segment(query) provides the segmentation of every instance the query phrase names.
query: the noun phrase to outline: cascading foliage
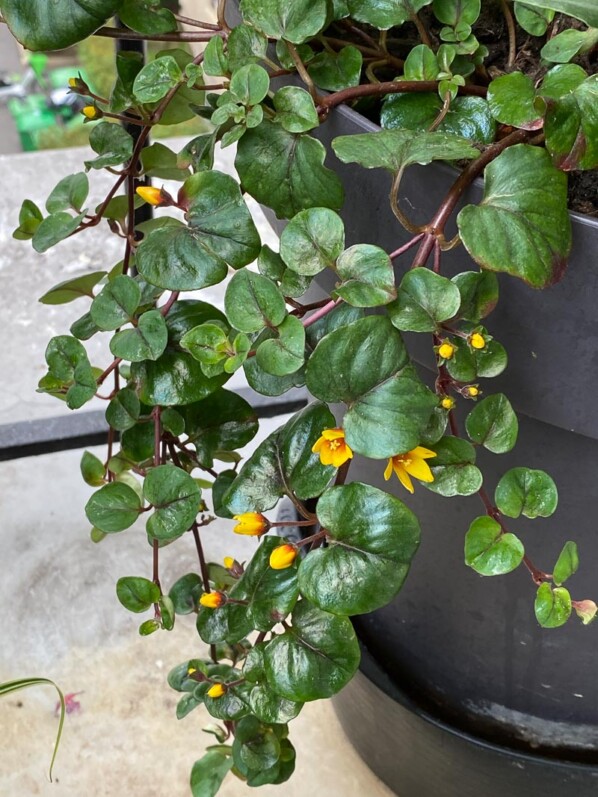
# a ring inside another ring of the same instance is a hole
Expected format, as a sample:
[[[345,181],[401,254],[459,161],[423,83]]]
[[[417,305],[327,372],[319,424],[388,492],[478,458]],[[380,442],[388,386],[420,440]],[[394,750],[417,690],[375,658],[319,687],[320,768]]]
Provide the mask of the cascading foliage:
[[[120,578],[115,589],[125,609],[152,615],[141,623],[140,634],[173,629],[177,615],[196,613],[198,634],[210,655],[185,659],[167,678],[179,693],[178,719],[202,704],[220,724],[209,728],[217,741],[192,769],[193,797],[211,797],[230,769],[251,786],[283,782],[293,773],[295,753],[286,728],[306,702],[334,695],[351,679],[359,666],[360,651],[349,617],[375,610],[395,598],[406,577],[421,536],[417,518],[401,499],[364,483],[345,483],[354,454],[409,491],[426,489],[448,498],[479,494],[484,509],[465,532],[464,562],[483,576],[501,575],[524,565],[536,586],[536,619],[546,628],[560,626],[574,613],[588,624],[598,611],[594,601],[573,599],[564,583],[579,566],[576,543],[567,542],[549,574],[530,561],[510,519],[548,517],[557,509],[557,489],[549,474],[521,466],[504,473],[491,499],[475,459],[480,445],[497,455],[512,450],[518,437],[517,417],[507,396],[480,382],[503,373],[508,355],[485,322],[498,300],[497,272],[505,272],[541,289],[562,278],[571,243],[566,172],[598,167],[598,78],[580,64],[598,41],[598,13],[591,0],[516,1],[513,8],[519,30],[545,38],[542,73],[534,78],[516,69],[517,39],[509,37],[510,63],[499,76],[485,70],[488,49],[476,37],[481,0],[241,0],[242,24],[230,29],[220,0],[217,23],[198,22],[183,35],[180,18],[157,0],[0,0],[1,15],[17,39],[30,49],[60,49],[93,34],[126,38],[131,29],[144,37],[206,42],[204,53],[194,59],[184,48],[162,51],[146,65],[134,52],[116,55],[117,78],[110,98],[100,97],[78,76],[70,88],[90,101],[84,111],[95,157],[55,186],[43,211],[29,200],[23,204],[15,237],[30,240],[38,253],[105,221],[110,232],[122,239],[123,260],[54,286],[40,300],[55,305],[76,300],[86,308],[67,334],[52,338],[46,350],[48,372],[38,387],[77,409],[98,395],[105,400],[110,434],[105,462],[86,451],[80,464],[84,480],[96,488],[85,509],[95,543],[144,519],[153,562],[139,562],[139,575]],[[372,244],[345,245],[342,184],[330,166],[335,159],[392,174],[391,206],[413,237],[391,254]],[[407,167],[437,160],[458,163],[463,169],[427,226],[412,225],[398,206],[401,177]],[[305,384],[315,400],[267,438],[242,465],[238,452],[259,430],[253,407],[224,385],[241,368],[253,390],[271,397]],[[312,135],[340,103],[368,97],[382,98],[380,132],[337,137],[330,152]],[[214,516],[232,519],[231,531],[262,538],[250,562],[206,563],[200,536]],[[160,580],[159,549],[189,535],[197,545],[198,569],[167,585]],[[212,124],[177,154],[161,144],[147,145],[151,128],[191,119],[196,113]],[[245,200],[247,193],[288,221],[277,252],[262,244]],[[436,381],[426,386],[411,362],[401,332],[421,333],[430,342],[437,366]],[[267,531],[289,524],[268,521],[264,514],[286,497],[294,503],[305,537],[294,542]],[[483,172],[484,199],[459,211],[457,238],[447,242],[443,231],[462,189]],[[88,207],[89,174],[108,169],[114,184],[98,208]],[[88,359],[84,341],[107,333],[113,360],[96,368]],[[441,275],[442,251],[462,243],[464,270],[451,279]],[[215,147],[236,143],[236,179],[214,168]],[[335,289],[315,302],[302,299],[317,275],[327,270],[335,275]],[[201,291],[228,278],[224,313],[205,301]],[[142,201],[175,212],[136,225],[135,210]],[[178,194],[139,182],[144,178],[180,181]],[[410,47],[398,55],[391,45],[396,28]],[[462,430],[454,407],[472,402]],[[124,28],[102,28],[116,11]],[[270,81],[298,73],[291,86]],[[140,127],[134,139],[118,122]],[[333,415],[330,405],[345,405],[342,417]],[[567,12],[585,23],[571,27]],[[510,4],[501,10],[513,24]]]

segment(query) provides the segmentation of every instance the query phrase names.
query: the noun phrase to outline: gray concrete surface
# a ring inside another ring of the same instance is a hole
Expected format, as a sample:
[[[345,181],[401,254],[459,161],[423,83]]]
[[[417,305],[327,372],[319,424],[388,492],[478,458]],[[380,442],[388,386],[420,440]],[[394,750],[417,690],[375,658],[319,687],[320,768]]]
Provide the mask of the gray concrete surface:
[[[21,71],[18,46],[5,25],[0,24],[0,73],[7,73],[10,77],[14,74],[18,75]],[[20,140],[15,125],[6,105],[1,99],[0,102],[0,155],[21,152]]]

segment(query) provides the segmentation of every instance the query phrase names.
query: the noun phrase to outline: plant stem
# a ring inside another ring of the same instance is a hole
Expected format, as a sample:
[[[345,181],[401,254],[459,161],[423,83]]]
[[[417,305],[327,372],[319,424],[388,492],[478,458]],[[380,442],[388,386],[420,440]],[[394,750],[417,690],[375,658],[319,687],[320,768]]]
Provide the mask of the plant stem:
[[[501,9],[506,21],[508,31],[509,49],[507,62],[506,66],[508,71],[513,68],[516,58],[516,32],[512,13],[506,0],[499,0],[500,2]]]
[[[217,24],[196,20],[179,14],[178,14],[174,14],[175,19],[179,22],[191,26],[213,31],[217,31],[221,30],[221,26]]]
[[[314,323],[319,320],[333,310],[342,300],[341,298],[330,301],[314,313],[310,318],[306,319],[302,319],[302,323],[305,329]]]
[[[218,0],[217,13],[217,19],[219,27],[227,34],[231,31],[226,21],[226,0]]]
[[[122,362],[122,358],[115,358],[111,364],[111,365],[107,367],[105,371],[98,377],[97,382],[98,386],[102,385],[105,380],[112,371]]]
[[[428,129],[428,132],[432,132],[437,129],[442,122],[446,116],[450,108],[451,98],[450,92],[446,92],[442,108],[437,116]]]
[[[410,249],[414,246],[424,237],[425,233],[420,233],[413,238],[405,244],[400,247],[389,255],[390,259],[393,260]]]
[[[224,29],[211,30],[205,33],[200,33],[180,31],[175,33],[147,34],[138,33],[126,28],[120,28],[103,26],[92,35],[117,39],[149,41],[180,42],[207,42],[214,36],[219,35],[225,37],[226,33]]]
[[[416,27],[422,42],[422,43],[431,48],[432,48],[432,42],[428,33],[417,13],[414,12],[410,14],[410,18],[413,23]]]
[[[317,94],[317,90],[315,85],[300,57],[296,47],[292,43],[285,41],[286,45],[295,65],[299,75],[305,84],[316,106],[320,103],[322,98]]]

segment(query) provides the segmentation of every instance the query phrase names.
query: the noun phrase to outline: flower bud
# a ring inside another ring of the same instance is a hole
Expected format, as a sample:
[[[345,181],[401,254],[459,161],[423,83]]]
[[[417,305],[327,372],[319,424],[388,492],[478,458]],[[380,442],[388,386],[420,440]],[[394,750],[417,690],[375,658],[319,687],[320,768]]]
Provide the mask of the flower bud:
[[[470,398],[476,398],[480,395],[481,391],[477,385],[467,385],[462,390],[463,395]]]
[[[475,349],[480,350],[486,347],[486,341],[483,335],[478,332],[474,332],[469,338],[469,342],[471,346]]]
[[[99,119],[103,117],[103,114],[101,110],[95,106],[91,105],[88,105],[83,108],[81,112],[85,117],[89,121],[94,121]]]
[[[226,693],[226,689],[224,685],[220,683],[215,683],[208,689],[207,694],[210,697],[215,699],[222,697]]]
[[[224,557],[224,564],[225,568],[229,570],[233,568],[235,561],[233,557],[227,556],[228,557]]]
[[[441,407],[446,410],[452,410],[455,406],[455,401],[452,397],[448,396],[444,396],[441,401]]]
[[[456,348],[451,342],[447,340],[443,340],[439,346],[437,352],[440,358],[447,360],[452,358],[456,349]]]
[[[215,609],[220,607],[226,603],[226,596],[222,593],[217,591],[215,592],[207,593],[203,593],[200,598],[199,602],[201,606],[210,608]]]
[[[190,666],[187,671],[187,675],[189,675],[189,676],[195,673],[198,670],[194,667]]]
[[[259,513],[253,512],[249,512],[233,516],[237,524],[233,529],[234,533],[250,536],[261,536],[269,529],[270,525],[266,517]]]
[[[277,570],[285,569],[291,566],[295,560],[298,554],[298,549],[294,546],[290,544],[284,544],[275,548],[270,555],[269,562],[271,568]]]
[[[154,206],[162,205],[167,203],[169,197],[163,190],[152,186],[141,186],[136,189],[137,195],[146,202]]]

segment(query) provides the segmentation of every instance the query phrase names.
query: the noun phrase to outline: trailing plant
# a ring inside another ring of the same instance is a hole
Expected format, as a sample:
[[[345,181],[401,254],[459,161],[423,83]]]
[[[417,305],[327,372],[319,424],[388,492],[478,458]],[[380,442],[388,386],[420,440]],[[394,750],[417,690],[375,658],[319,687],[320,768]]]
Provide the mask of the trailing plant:
[[[350,680],[359,666],[360,650],[349,617],[378,609],[395,597],[404,582],[421,536],[418,520],[402,499],[367,484],[346,482],[353,455],[368,457],[388,481],[396,476],[408,494],[424,488],[447,498],[478,494],[483,508],[465,532],[464,563],[482,575],[497,576],[521,567],[529,572],[537,622],[550,629],[576,615],[587,625],[597,614],[597,605],[563,586],[579,567],[576,544],[568,540],[557,562],[532,563],[512,521],[550,516],[557,506],[557,487],[548,473],[523,466],[506,471],[491,497],[475,459],[480,446],[498,455],[515,447],[519,423],[509,399],[483,382],[505,371],[508,356],[486,319],[498,302],[498,271],[542,289],[563,277],[571,244],[566,175],[598,166],[597,76],[593,72],[598,16],[593,0],[532,0],[481,4],[479,0],[241,0],[242,24],[229,27],[221,0],[216,23],[180,18],[157,0],[29,0],[0,0],[2,16],[16,37],[31,50],[64,48],[90,35],[207,43],[197,58],[175,48],[147,62],[130,51],[116,55],[117,78],[109,98],[94,95],[79,76],[70,87],[90,101],[83,113],[93,125],[85,171],[63,178],[47,199],[45,211],[25,201],[15,234],[41,252],[102,223],[123,242],[123,260],[57,285],[40,298],[46,304],[88,304],[68,333],[51,339],[46,352],[48,371],[38,387],[77,409],[97,396],[105,401],[110,440],[105,461],[86,451],[80,464],[84,480],[98,489],[85,507],[95,543],[144,519],[154,564],[117,582],[118,600],[132,612],[152,614],[139,627],[142,635],[173,628],[177,615],[194,613],[209,656],[185,658],[169,675],[170,686],[180,692],[179,719],[202,704],[220,724],[206,729],[217,741],[192,769],[191,788],[195,797],[213,795],[229,770],[252,786],[286,781],[294,769],[295,753],[286,727],[306,702],[331,696]],[[390,173],[392,211],[413,237],[390,253],[365,242],[346,247],[342,217],[343,188],[331,165],[335,159]],[[258,432],[256,414],[246,401],[223,386],[241,368],[255,391],[273,397],[304,383],[315,400],[263,441],[243,465],[237,452]],[[401,178],[408,167],[440,160],[458,164],[454,184],[427,225],[415,226],[399,208]],[[251,561],[206,562],[201,532],[216,516],[231,519],[231,531],[262,538]],[[339,104],[348,102],[381,120],[381,131],[335,138],[329,154],[314,135]],[[161,144],[147,145],[152,129],[190,119],[196,113],[214,126],[176,153]],[[192,538],[197,549],[198,568],[168,585],[159,577],[162,547]],[[246,193],[287,220],[278,253],[263,245],[245,201]],[[428,339],[437,365],[436,381],[426,385],[410,360],[401,333],[419,333]],[[478,30],[481,11],[500,13],[506,64],[492,66]],[[284,496],[293,502],[306,535],[294,541],[278,536],[287,524],[265,518]],[[445,227],[466,187],[481,174],[485,179],[483,202],[459,210],[456,237],[446,240]],[[99,169],[115,175],[112,187],[98,208],[87,207],[89,176]],[[84,342],[107,333],[113,360],[100,368],[90,364]],[[236,143],[238,181],[214,168],[215,147]],[[303,298],[315,277],[328,268],[337,278],[333,292],[315,302]],[[542,48],[534,75],[517,69],[521,38]],[[443,252],[460,245],[465,269],[451,279],[442,274]],[[228,278],[224,313],[203,300],[201,291]],[[173,210],[148,221],[135,221],[141,203]],[[472,404],[462,429],[454,408]],[[177,194],[158,186],[165,179],[182,183]],[[121,23],[106,25],[116,11]]]

